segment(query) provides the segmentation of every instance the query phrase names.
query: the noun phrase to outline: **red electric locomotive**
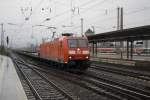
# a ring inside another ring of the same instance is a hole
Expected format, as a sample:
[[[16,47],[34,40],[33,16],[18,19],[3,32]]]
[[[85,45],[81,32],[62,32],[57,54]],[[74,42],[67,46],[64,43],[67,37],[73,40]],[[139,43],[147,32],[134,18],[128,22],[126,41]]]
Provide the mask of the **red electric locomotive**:
[[[41,44],[39,50],[39,56],[42,58],[49,60],[54,64],[62,68],[62,67],[66,69],[72,69],[86,70],[89,66],[90,65],[89,61],[90,53],[88,45],[88,41],[86,37],[76,37],[72,35],[68,34],[62,34],[62,37],[60,38],[54,39],[53,41]]]

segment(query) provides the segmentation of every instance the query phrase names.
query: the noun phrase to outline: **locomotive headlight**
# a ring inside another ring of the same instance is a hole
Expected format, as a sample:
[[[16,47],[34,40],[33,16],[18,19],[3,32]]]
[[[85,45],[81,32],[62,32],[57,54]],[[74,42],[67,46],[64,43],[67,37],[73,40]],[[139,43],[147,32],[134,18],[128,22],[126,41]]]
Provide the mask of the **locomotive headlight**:
[[[73,57],[69,56],[69,60],[70,59]]]
[[[90,57],[86,56],[86,60],[87,59]]]
[[[69,54],[75,54],[75,50],[69,50]]]
[[[88,50],[84,50],[83,49],[82,54],[89,54],[89,51]]]

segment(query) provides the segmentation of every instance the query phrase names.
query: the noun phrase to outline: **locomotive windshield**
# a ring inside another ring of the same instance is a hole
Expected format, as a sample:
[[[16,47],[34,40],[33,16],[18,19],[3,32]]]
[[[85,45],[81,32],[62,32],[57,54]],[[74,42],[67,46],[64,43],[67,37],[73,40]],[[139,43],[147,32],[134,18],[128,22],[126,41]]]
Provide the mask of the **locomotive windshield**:
[[[88,44],[87,40],[83,39],[69,39],[68,42],[69,47],[72,48],[83,47],[87,47],[88,45]]]

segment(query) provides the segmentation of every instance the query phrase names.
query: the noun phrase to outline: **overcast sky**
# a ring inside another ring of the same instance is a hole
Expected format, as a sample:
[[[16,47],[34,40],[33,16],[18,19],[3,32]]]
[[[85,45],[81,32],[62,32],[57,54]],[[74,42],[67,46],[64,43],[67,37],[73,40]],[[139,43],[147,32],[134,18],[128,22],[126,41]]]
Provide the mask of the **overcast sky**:
[[[81,33],[80,23],[81,23],[80,19],[83,18],[84,22],[84,31],[85,31],[92,26],[96,27],[95,28],[96,33],[100,33],[110,31],[116,30],[117,18],[117,7],[123,7],[124,9],[124,28],[128,28],[146,25],[150,25],[150,0],[0,0],[0,23],[4,23],[5,36],[9,36],[11,41],[11,45],[18,46],[24,46],[37,43],[36,42],[36,40],[39,44],[41,42],[42,38],[50,38],[52,34],[52,31],[56,31],[58,37],[62,32],[73,32],[77,34]],[[46,27],[42,26],[36,26],[38,25],[44,25],[49,26],[56,27],[56,30],[54,29],[47,29]],[[50,19],[51,20],[46,20],[46,19]],[[72,7],[72,12],[71,10]],[[65,26],[67,27],[62,27]]]

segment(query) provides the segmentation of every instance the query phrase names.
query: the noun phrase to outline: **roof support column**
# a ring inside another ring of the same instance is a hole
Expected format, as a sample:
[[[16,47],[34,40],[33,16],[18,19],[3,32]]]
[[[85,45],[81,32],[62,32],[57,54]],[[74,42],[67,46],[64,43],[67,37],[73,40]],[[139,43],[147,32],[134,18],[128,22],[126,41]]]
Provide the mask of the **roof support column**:
[[[97,42],[94,44],[96,45],[95,50],[96,55],[95,55],[97,58]]]
[[[129,59],[129,41],[127,39],[127,59]]]
[[[92,42],[92,56],[94,56],[94,42]]]
[[[130,56],[132,61],[133,57],[133,41],[131,41],[131,55]]]

